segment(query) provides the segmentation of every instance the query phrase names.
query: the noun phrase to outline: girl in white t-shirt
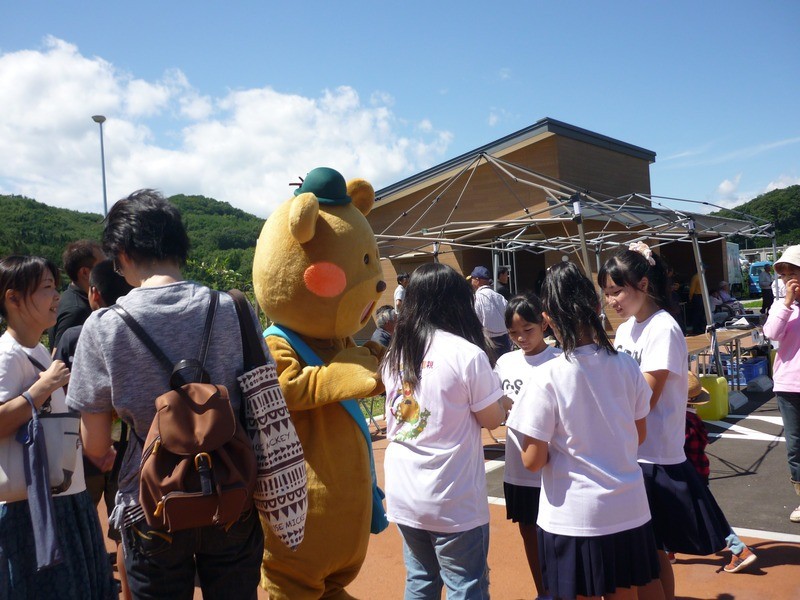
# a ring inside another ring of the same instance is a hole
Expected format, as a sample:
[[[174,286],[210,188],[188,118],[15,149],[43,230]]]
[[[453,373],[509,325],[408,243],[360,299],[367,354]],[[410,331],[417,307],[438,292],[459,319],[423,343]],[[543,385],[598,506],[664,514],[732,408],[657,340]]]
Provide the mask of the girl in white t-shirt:
[[[443,583],[450,596],[457,593],[459,598],[488,598],[488,567],[489,515],[480,427],[495,428],[503,421],[512,402],[504,396],[498,376],[493,372],[482,327],[474,310],[472,293],[466,280],[449,266],[436,263],[423,265],[413,272],[381,372],[386,389],[387,437],[389,441],[385,456],[385,488],[388,519],[397,524],[403,540],[407,598],[440,598]]]
[[[505,322],[511,341],[519,348],[498,358],[495,370],[501,380],[505,394],[516,403],[527,380],[533,376],[537,367],[559,355],[560,351],[548,345],[544,340],[543,308],[540,299],[531,292],[511,297],[506,307]],[[507,518],[518,524],[537,593],[541,597],[546,596],[546,589],[543,583],[539,557],[536,528],[541,487],[541,476],[526,469],[521,458],[521,435],[508,428],[506,435],[504,475],[504,490]]]
[[[33,598],[96,599],[117,598],[97,513],[85,486],[81,453],[79,447],[70,486],[54,496],[45,492],[37,497],[0,504],[0,598]],[[63,386],[69,382],[69,371],[61,360],[51,361],[50,355],[39,341],[45,331],[55,325],[59,299],[57,288],[58,270],[50,260],[29,256],[10,256],[0,260],[0,316],[7,322],[7,330],[0,338],[0,438],[12,437],[31,420],[32,403],[39,413],[67,413]],[[39,570],[45,559],[53,565]],[[13,452],[3,457],[11,461],[16,456]],[[56,539],[56,545],[47,544],[48,540]]]
[[[603,596],[611,599],[634,598],[637,589],[658,587],[658,561],[642,473],[636,462],[637,447],[646,434],[644,420],[649,410],[650,391],[634,360],[623,353],[617,353],[606,335],[599,314],[599,299],[593,285],[573,263],[562,262],[550,267],[542,288],[544,318],[561,344],[564,353],[536,368],[535,376],[527,381],[506,424],[523,436],[522,461],[532,471],[542,469],[542,487],[538,519],[538,541],[545,585],[554,598],[568,599],[590,596]]]
[[[616,348],[632,356],[639,365],[652,391],[650,402],[651,411],[647,418],[647,438],[639,449],[638,458],[644,475],[657,543],[660,549],[661,579],[665,598],[674,597],[674,577],[666,551],[705,555],[720,551],[730,544],[734,556],[726,571],[737,572],[746,559],[750,565],[756,558],[733,534],[722,512],[684,454],[685,420],[688,391],[687,371],[688,355],[686,342],[678,324],[668,311],[670,304],[669,282],[664,264],[644,243],[640,242],[620,251],[605,263],[598,275],[598,282],[603,290],[607,304],[626,320],[617,329],[614,341]]]

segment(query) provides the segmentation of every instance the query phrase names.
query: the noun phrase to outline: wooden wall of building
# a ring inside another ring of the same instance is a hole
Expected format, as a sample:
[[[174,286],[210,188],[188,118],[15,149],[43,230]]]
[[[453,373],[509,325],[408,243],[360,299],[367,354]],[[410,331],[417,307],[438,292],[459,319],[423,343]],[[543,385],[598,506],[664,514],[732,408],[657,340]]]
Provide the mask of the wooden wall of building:
[[[589,191],[616,197],[631,193],[650,193],[649,162],[635,157],[591,144],[556,135],[558,151],[559,178]]]

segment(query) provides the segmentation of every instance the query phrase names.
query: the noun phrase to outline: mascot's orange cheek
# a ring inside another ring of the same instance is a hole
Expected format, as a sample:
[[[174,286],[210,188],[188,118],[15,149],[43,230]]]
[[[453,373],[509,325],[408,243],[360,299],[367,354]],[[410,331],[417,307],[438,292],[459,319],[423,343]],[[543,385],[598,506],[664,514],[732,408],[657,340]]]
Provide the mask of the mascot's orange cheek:
[[[322,297],[334,297],[340,294],[345,290],[347,282],[345,272],[338,266],[332,263],[326,262],[320,262],[312,265],[307,268],[304,273],[304,280],[306,288],[315,295]]]

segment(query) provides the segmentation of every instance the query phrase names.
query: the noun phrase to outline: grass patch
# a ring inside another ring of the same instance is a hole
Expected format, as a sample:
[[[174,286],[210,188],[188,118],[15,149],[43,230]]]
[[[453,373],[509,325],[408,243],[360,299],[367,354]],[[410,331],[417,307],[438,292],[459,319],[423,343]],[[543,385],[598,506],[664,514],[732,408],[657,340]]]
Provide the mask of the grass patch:
[[[364,402],[360,403],[361,410],[365,417],[384,415],[385,398],[384,394],[367,398]],[[372,407],[372,413],[370,416],[369,411],[370,407]]]

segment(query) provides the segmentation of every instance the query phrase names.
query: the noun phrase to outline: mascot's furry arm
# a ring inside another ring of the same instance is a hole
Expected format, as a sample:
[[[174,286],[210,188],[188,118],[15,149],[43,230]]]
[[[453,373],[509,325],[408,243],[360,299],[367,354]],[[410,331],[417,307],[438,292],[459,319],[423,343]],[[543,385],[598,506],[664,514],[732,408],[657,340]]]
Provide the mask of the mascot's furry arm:
[[[372,346],[356,347],[350,339],[346,340],[347,346],[336,354],[329,364],[322,366],[305,366],[295,351],[285,339],[269,335],[266,339],[270,352],[276,363],[280,383],[289,409],[294,411],[318,408],[322,405],[354,398],[365,398],[379,393],[384,389],[377,374],[378,366],[378,359]]]

